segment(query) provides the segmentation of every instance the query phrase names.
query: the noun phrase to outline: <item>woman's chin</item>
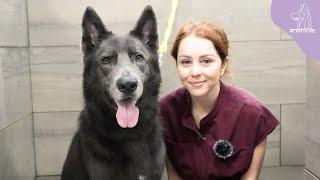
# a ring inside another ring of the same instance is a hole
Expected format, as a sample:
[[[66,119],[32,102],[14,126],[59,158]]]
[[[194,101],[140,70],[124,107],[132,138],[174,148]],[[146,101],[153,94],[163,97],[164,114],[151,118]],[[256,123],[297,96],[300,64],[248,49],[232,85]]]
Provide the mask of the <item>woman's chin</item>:
[[[196,97],[202,97],[206,95],[208,91],[204,89],[190,89],[188,90],[191,96]]]

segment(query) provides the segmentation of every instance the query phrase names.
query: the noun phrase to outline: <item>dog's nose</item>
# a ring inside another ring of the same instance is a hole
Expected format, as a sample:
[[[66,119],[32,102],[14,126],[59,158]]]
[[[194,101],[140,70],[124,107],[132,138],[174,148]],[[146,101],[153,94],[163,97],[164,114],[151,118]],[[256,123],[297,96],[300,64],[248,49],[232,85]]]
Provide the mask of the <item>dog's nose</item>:
[[[120,91],[124,93],[131,93],[135,91],[137,87],[137,83],[138,83],[136,78],[132,76],[124,76],[126,77],[121,77],[117,82],[117,86]]]

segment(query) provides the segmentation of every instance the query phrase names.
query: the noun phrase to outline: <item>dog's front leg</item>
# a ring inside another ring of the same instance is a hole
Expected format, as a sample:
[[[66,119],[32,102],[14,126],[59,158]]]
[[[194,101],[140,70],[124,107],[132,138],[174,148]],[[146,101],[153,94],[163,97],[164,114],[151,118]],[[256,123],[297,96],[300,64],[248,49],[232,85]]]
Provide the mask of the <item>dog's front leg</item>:
[[[76,133],[75,135],[70,146],[69,151],[67,155],[67,157],[63,167],[61,178],[61,180],[89,180],[89,178],[87,174],[84,166],[83,161],[81,154],[81,149],[79,137]]]

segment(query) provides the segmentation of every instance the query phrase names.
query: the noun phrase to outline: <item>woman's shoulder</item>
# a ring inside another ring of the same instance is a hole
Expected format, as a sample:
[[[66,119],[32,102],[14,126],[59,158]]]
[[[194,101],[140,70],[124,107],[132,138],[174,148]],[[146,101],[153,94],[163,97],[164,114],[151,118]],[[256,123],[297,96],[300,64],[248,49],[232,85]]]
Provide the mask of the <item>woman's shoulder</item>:
[[[167,106],[171,105],[175,106],[179,105],[184,104],[187,96],[187,90],[183,87],[179,87],[181,88],[178,88],[161,96],[159,99],[160,106]]]
[[[252,112],[261,113],[265,110],[265,105],[259,100],[250,92],[246,90],[239,87],[237,87],[233,85],[225,85],[226,92],[227,96],[227,100],[228,102],[232,102],[238,105],[238,106],[242,106],[244,109],[252,111]]]

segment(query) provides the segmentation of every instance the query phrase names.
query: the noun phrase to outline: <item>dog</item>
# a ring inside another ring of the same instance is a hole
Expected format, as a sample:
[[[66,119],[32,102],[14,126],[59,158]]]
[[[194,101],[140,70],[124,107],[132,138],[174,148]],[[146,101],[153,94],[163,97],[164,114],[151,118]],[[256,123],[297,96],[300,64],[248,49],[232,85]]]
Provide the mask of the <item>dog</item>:
[[[100,18],[93,8],[89,6],[85,10],[82,21],[82,46],[84,66],[83,79],[83,85],[84,107],[79,116],[79,126],[73,137],[62,171],[61,180],[157,180],[161,179],[164,166],[165,146],[162,138],[161,123],[158,116],[158,98],[161,79],[157,53],[158,43],[157,22],[152,7],[148,5],[143,11],[134,28],[127,35],[119,35],[115,34],[105,27]]]

